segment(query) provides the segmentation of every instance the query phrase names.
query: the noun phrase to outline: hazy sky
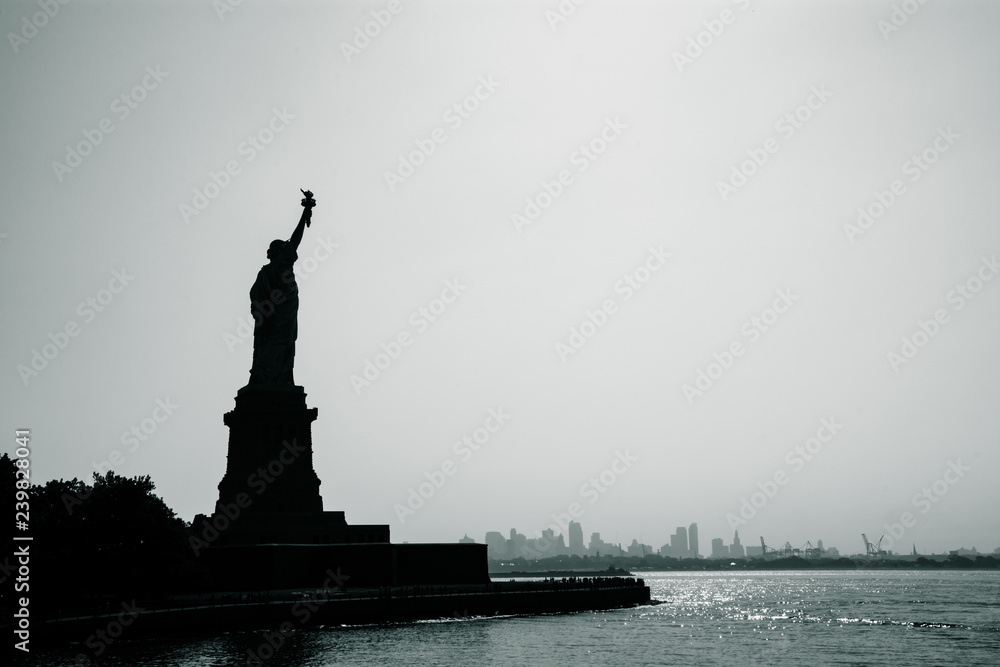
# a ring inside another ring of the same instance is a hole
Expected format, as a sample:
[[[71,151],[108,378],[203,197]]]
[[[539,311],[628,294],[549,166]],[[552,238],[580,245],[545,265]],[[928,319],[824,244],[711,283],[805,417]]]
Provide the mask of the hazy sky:
[[[848,554],[864,550],[860,538],[897,530],[896,551],[1000,547],[1000,409],[1000,188],[999,5],[991,2],[862,2],[457,2],[225,3],[72,2],[43,10],[36,1],[3,5],[0,266],[3,285],[2,418],[12,453],[14,428],[32,429],[32,480],[83,478],[114,457],[120,475],[151,475],[159,493],[185,520],[212,509],[225,468],[228,432],[221,419],[248,378],[253,344],[240,327],[250,313],[248,292],[272,239],[289,237],[300,214],[300,187],[314,190],[318,205],[299,251],[301,300],[295,376],[320,414],[312,430],[325,509],[346,511],[349,523],[390,523],[393,541],[450,541],[513,527],[533,537],[573,507],[588,537],[662,545],[677,525],[699,523],[702,547],[738,526],[744,544],[822,541]],[[406,514],[407,498],[430,480],[421,507]],[[369,384],[362,383],[367,362],[383,366]],[[378,358],[402,334],[411,344]]]

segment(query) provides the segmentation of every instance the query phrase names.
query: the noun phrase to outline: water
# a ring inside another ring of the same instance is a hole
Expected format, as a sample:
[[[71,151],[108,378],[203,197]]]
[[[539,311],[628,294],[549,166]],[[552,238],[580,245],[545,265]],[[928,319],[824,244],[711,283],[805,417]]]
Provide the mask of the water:
[[[826,572],[644,573],[644,578],[662,604],[632,609],[532,617],[468,618],[378,626],[305,629],[290,636],[263,664],[269,667],[355,665],[503,665],[751,665],[1000,665],[1000,571],[830,571]],[[196,667],[248,665],[248,651],[257,651],[264,641],[259,633],[243,632],[193,640],[127,641],[127,634],[98,659],[82,645],[32,656],[32,665],[75,665],[75,655],[86,652],[93,664]]]

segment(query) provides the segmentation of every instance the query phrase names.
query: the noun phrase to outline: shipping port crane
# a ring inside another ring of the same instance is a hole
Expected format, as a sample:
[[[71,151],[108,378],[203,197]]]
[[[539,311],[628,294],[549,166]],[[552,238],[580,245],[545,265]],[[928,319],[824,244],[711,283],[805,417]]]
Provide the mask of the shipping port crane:
[[[776,550],[766,545],[763,537],[761,535],[760,540],[763,558],[774,557],[778,556]]]
[[[770,557],[777,558],[786,558],[796,556],[803,556],[809,558],[818,558],[822,556],[823,549],[818,547],[814,547],[810,541],[800,548],[793,548],[788,541],[781,547],[777,549],[767,546],[762,535],[760,539],[761,543],[762,555],[766,558]]]
[[[881,543],[884,535],[881,536],[876,544],[871,544],[864,533],[861,534],[866,548],[866,556],[869,558],[876,557],[883,558],[888,555],[887,551],[881,549]]]
[[[787,541],[783,547],[776,549],[766,545],[763,536],[760,537],[763,557],[786,558],[796,555],[798,550],[794,550]]]
[[[823,549],[817,547],[813,547],[811,541],[807,541],[807,543],[799,550],[808,558],[820,558],[822,554]]]

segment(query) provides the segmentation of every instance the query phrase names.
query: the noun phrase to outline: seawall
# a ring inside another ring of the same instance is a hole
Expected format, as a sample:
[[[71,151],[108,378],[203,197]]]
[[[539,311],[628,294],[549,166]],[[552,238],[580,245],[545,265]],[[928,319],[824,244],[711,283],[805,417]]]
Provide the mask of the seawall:
[[[345,592],[332,589],[321,589],[274,599],[268,594],[256,594],[252,601],[188,602],[186,606],[147,606],[134,615],[127,634],[129,638],[169,635],[191,635],[229,631],[277,630],[288,632],[311,626],[338,626],[410,621],[419,619],[574,612],[634,606],[650,602],[650,590],[641,579],[624,578],[574,581],[494,582],[479,585],[402,587]],[[38,624],[35,629],[46,638],[78,640],[115,621],[117,614],[55,619]]]

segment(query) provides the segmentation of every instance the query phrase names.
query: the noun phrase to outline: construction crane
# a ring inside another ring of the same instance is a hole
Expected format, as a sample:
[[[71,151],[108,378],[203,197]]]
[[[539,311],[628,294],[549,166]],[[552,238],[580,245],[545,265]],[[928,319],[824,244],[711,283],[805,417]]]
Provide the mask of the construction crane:
[[[880,536],[878,543],[872,544],[863,532],[862,536],[866,549],[866,556],[869,558],[876,557],[883,558],[888,555],[887,551],[881,549],[881,542],[885,535]]]

